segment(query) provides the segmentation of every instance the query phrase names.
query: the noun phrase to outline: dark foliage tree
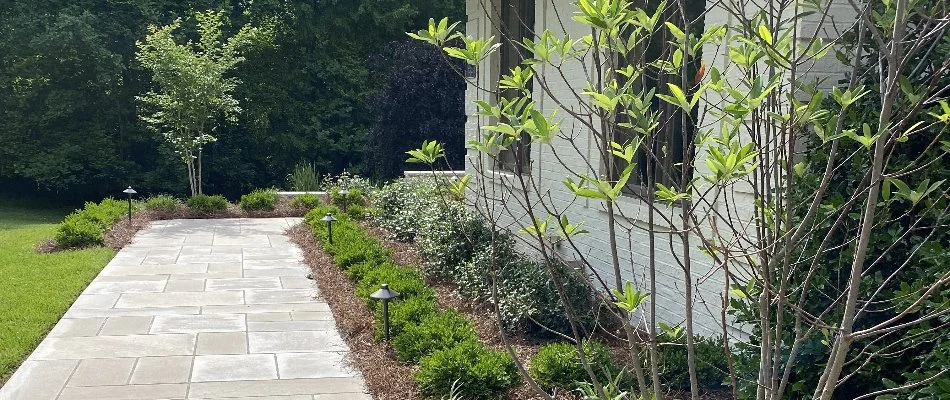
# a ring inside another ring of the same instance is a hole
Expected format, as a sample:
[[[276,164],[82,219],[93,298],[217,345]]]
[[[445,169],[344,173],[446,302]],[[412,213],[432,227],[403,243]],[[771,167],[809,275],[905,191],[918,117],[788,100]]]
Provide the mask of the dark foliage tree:
[[[424,140],[433,138],[444,143],[450,166],[461,170],[464,160],[464,126],[465,122],[464,105],[465,82],[461,74],[465,66],[461,60],[449,59],[437,48],[409,39],[392,43],[382,52],[371,59],[372,74],[384,77],[386,83],[370,102],[370,113],[378,119],[372,129],[369,148],[373,155],[366,160],[371,173],[376,179],[390,179],[399,176],[406,167],[406,151],[413,149]]]
[[[136,117],[134,97],[149,90],[148,73],[134,62],[135,41],[144,37],[148,24],[163,25],[198,10],[225,10],[231,22],[224,29],[228,36],[245,24],[275,23],[275,45],[246,55],[247,59],[233,74],[244,83],[235,94],[244,109],[240,122],[213,132],[221,140],[205,150],[205,191],[235,196],[254,187],[282,185],[286,175],[298,161],[311,161],[323,175],[347,169],[361,171],[367,135],[376,118],[368,112],[367,100],[386,80],[369,72],[367,60],[391,41],[404,39],[404,32],[423,26],[431,14],[462,18],[464,7],[460,0],[405,0],[301,1],[257,0],[250,2],[214,0],[45,0],[33,2],[7,2],[0,12],[0,193],[18,191],[33,195],[52,195],[77,202],[110,194],[130,183],[143,192],[187,193],[187,183],[180,179],[185,169]]]

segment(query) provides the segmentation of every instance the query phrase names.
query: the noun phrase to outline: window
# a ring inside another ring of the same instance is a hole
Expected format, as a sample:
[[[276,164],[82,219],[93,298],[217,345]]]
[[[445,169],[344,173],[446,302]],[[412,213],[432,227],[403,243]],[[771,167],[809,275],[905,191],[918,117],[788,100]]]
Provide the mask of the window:
[[[692,144],[695,138],[697,113],[695,109],[684,121],[682,110],[653,96],[651,107],[658,123],[657,127],[652,131],[652,141],[644,140],[634,159],[636,166],[624,189],[625,193],[637,196],[645,196],[647,190],[653,190],[656,183],[681,189],[691,177],[691,173],[694,149]],[[646,65],[640,81],[634,85],[636,90],[654,88],[657,93],[667,93],[667,83],[674,83],[682,87],[679,76],[672,76],[649,63],[654,60],[661,59],[669,60],[672,49],[669,41],[674,40],[666,29],[659,29],[652,36],[643,51],[631,51],[627,56],[618,56],[618,69],[630,65]],[[634,133],[630,129],[617,126],[613,141],[623,144],[630,142],[634,137]],[[686,76],[694,77],[700,69],[701,59],[698,54],[686,65]],[[626,161],[619,158],[610,159],[614,179],[618,179],[620,173],[626,165]],[[671,21],[682,21],[678,7],[667,8],[664,20]],[[687,14],[698,7],[700,16],[702,8],[705,4],[705,0],[687,0]],[[617,112],[617,124],[630,122],[624,112]],[[702,19],[691,24],[698,29],[702,29]],[[687,88],[687,95],[690,95],[693,88]]]
[[[532,38],[535,18],[535,0],[499,0],[500,26],[499,71],[498,78],[508,73],[525,60],[524,49],[518,45],[526,38]],[[522,174],[530,170],[531,163],[530,142],[530,137],[525,134],[508,149],[503,151],[498,155],[497,166],[500,170]],[[499,96],[503,98],[512,99],[518,95],[517,90],[508,90],[500,91]]]

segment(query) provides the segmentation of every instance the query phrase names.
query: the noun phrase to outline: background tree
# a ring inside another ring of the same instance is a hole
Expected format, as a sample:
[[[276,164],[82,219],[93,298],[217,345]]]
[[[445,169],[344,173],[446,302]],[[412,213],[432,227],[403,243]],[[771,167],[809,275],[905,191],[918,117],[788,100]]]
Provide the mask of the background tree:
[[[464,126],[466,119],[464,111],[464,96],[465,82],[461,75],[465,64],[460,60],[448,58],[436,48],[409,39],[390,43],[380,54],[372,56],[370,60],[371,73],[382,77],[385,83],[381,90],[374,95],[369,103],[369,112],[377,118],[371,132],[368,149],[373,156],[367,158],[366,165],[373,177],[382,180],[399,177],[405,169],[413,167],[405,165],[405,152],[414,148],[425,139],[436,139],[445,145],[449,164],[458,169],[464,168]]]
[[[152,82],[158,89],[146,93],[138,98],[142,103],[145,114],[141,117],[153,130],[162,135],[166,142],[186,164],[191,195],[202,193],[202,159],[204,145],[218,140],[212,135],[221,119],[234,123],[241,110],[238,100],[231,94],[241,81],[232,76],[227,76],[236,65],[245,59],[240,54],[241,48],[261,39],[265,33],[256,28],[245,26],[230,38],[222,39],[223,12],[207,11],[194,14],[199,37],[196,42],[189,40],[182,44],[177,43],[175,35],[182,21],[177,19],[171,24],[159,27],[152,26],[144,40],[138,43],[139,51],[136,58],[146,68],[152,72]]]
[[[137,115],[135,97],[151,89],[151,72],[138,66],[136,41],[148,35],[149,25],[164,26],[194,10],[220,9],[231,22],[221,27],[224,38],[234,35],[241,26],[274,23],[273,45],[242,54],[247,59],[235,67],[230,75],[242,82],[231,95],[241,103],[242,116],[238,124],[220,124],[213,135],[228,138],[204,150],[203,189],[233,197],[257,187],[284,186],[286,174],[300,161],[311,161],[322,174],[364,170],[364,151],[377,116],[369,112],[368,101],[386,83],[385,76],[370,71],[369,57],[383,50],[390,41],[405,39],[405,31],[422,25],[431,14],[463,18],[465,9],[462,0],[339,1],[269,0],[238,2],[219,0],[156,1],[148,0],[41,0],[32,2],[11,2],[0,9],[0,182],[3,194],[53,197],[59,201],[78,202],[100,198],[132,183],[144,194],[159,192],[182,194],[191,191],[182,176],[187,169]],[[192,24],[183,24],[179,31],[183,37],[199,37]]]

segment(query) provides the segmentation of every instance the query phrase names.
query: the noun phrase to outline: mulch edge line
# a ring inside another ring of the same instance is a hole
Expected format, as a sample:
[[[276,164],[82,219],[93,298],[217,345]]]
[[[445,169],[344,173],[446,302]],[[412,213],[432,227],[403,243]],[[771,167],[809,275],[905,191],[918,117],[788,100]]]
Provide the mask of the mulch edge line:
[[[375,338],[373,313],[363,300],[357,297],[355,284],[346,277],[344,271],[337,267],[332,259],[315,239],[309,227],[304,222],[291,227],[287,233],[293,243],[300,247],[303,252],[305,261],[309,266],[319,289],[319,296],[327,302],[334,317],[336,325],[350,349],[350,361],[361,372],[367,387],[375,400],[411,400],[422,399],[418,388],[412,377],[415,367],[397,361],[388,345],[376,342]]]

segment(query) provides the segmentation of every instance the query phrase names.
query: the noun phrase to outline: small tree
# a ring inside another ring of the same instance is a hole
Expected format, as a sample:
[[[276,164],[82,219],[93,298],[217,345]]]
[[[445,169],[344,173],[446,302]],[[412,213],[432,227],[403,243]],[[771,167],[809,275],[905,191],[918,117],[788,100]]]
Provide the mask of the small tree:
[[[152,129],[163,136],[165,140],[183,160],[187,167],[191,195],[202,193],[202,152],[205,144],[217,141],[212,134],[221,118],[230,123],[236,122],[240,109],[238,100],[231,95],[240,82],[237,78],[225,75],[244,59],[239,50],[247,44],[257,42],[264,36],[259,28],[244,26],[234,36],[224,39],[221,28],[225,19],[223,12],[210,10],[195,14],[198,42],[189,40],[181,44],[176,41],[175,33],[181,25],[181,18],[166,26],[150,26],[145,40],[137,42],[138,49],[137,60],[147,69],[151,71],[155,89],[137,97],[143,105],[141,119]]]

